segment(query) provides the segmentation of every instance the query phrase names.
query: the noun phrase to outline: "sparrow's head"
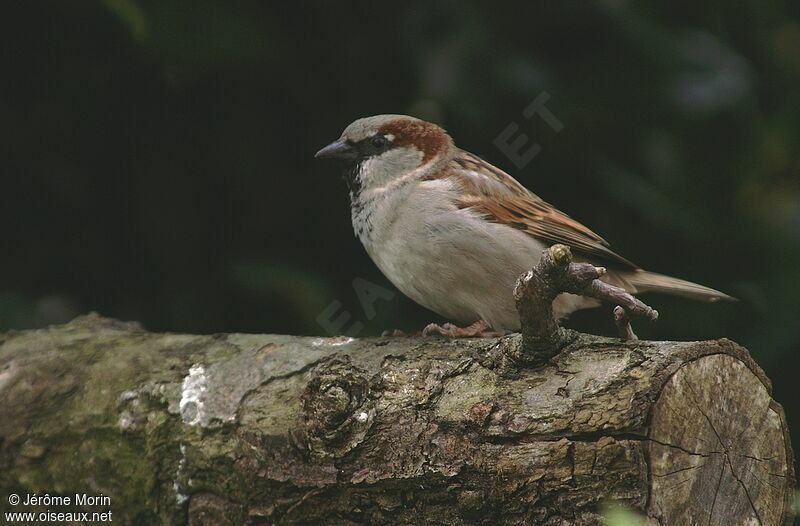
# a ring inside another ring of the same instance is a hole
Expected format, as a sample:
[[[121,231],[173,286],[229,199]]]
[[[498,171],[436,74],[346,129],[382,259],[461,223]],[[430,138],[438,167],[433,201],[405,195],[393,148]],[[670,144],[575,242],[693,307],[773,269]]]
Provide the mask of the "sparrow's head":
[[[316,153],[315,157],[337,159],[345,164],[345,177],[352,192],[358,192],[363,188],[373,188],[383,186],[393,180],[416,171],[422,172],[448,157],[453,149],[452,141],[445,131],[437,125],[408,116],[400,115],[378,115],[357,120],[345,129],[340,138]]]

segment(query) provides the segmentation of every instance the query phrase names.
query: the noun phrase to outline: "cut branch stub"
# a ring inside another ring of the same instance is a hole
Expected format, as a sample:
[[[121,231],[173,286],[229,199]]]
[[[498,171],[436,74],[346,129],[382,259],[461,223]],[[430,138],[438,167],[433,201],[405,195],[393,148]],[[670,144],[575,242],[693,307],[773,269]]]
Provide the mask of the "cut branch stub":
[[[627,316],[637,316],[655,320],[658,316],[657,312],[621,288],[605,283],[599,279],[607,271],[602,267],[596,267],[588,263],[573,263],[570,248],[564,245],[557,244],[544,251],[538,264],[518,279],[514,292],[514,297],[520,317],[522,338],[521,345],[509,346],[509,355],[515,362],[528,365],[538,365],[548,360],[574,339],[574,333],[560,326],[554,316],[552,304],[559,294],[568,293],[586,296],[613,303],[623,308]],[[621,334],[636,338],[631,329]]]
[[[771,398],[768,388],[756,375],[751,374],[745,362],[724,354],[716,354],[692,361],[677,371],[665,385],[652,411],[650,452],[651,488],[648,513],[662,524],[706,524],[710,526],[724,526],[736,524],[791,524],[791,519],[785,516],[794,493],[786,485],[786,466],[792,464],[791,451],[784,430],[786,426],[782,410]]]
[[[639,340],[632,328],[630,318],[624,308],[618,305],[613,309],[614,322],[617,327],[620,338],[624,340]]]

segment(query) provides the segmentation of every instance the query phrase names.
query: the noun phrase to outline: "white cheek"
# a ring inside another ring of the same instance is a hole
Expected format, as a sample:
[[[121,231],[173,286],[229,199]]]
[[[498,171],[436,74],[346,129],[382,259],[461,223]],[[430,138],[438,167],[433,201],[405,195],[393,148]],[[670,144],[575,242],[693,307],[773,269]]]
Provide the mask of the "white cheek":
[[[364,165],[370,167],[364,171],[369,174],[376,182],[386,182],[388,179],[404,175],[416,169],[420,166],[423,156],[422,152],[412,148],[394,148],[367,160]]]
[[[360,164],[358,173],[357,177],[363,188],[368,182],[371,178],[371,174],[375,172],[376,168],[376,163],[377,159],[373,157],[368,159],[364,161]]]

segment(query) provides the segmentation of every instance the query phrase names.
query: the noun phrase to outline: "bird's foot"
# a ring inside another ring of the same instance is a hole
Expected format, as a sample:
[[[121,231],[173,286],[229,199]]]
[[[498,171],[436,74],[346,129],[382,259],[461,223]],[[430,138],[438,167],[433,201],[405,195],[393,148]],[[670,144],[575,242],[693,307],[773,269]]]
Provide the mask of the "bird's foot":
[[[424,336],[438,335],[449,338],[470,338],[474,337],[481,338],[487,338],[504,336],[508,331],[495,331],[491,330],[491,326],[484,320],[480,320],[465,327],[459,327],[451,323],[447,323],[440,325],[433,323],[429,324],[423,329],[422,334]]]
[[[409,334],[399,329],[392,330],[385,330],[380,336],[387,337],[407,337],[421,334],[419,333],[413,334]]]

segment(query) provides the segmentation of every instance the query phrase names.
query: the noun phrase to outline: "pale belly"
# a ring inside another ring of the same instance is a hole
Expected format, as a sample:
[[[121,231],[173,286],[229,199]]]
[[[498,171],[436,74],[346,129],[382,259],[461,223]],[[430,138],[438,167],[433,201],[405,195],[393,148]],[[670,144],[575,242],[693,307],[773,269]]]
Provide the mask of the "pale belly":
[[[482,319],[490,323],[495,329],[519,329],[519,321],[513,298],[513,288],[518,277],[537,263],[544,246],[527,235],[507,226],[492,224],[470,216],[470,211],[459,211],[435,217],[434,221],[413,217],[407,217],[393,223],[384,236],[361,239],[369,255],[384,274],[400,291],[419,304],[454,322],[466,324]]]

